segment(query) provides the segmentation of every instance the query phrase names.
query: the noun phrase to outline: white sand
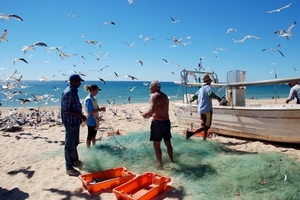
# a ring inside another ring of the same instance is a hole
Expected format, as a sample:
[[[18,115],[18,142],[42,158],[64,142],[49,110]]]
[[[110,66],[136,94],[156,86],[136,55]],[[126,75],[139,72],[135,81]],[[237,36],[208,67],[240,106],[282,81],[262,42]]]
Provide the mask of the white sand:
[[[23,130],[16,132],[1,132],[0,151],[2,157],[0,166],[1,176],[0,196],[5,199],[4,196],[16,199],[106,199],[115,199],[115,195],[111,192],[104,192],[97,196],[90,197],[88,192],[83,189],[82,184],[78,177],[71,177],[66,174],[63,148],[64,136],[64,126],[53,123],[46,123],[35,128],[35,129],[28,125],[24,126]],[[114,127],[114,132],[118,129],[122,135],[144,130],[145,131],[149,129],[151,120],[147,120],[143,119],[139,111],[145,111],[150,106],[146,103],[141,104],[133,104],[113,105],[107,108],[107,112],[103,118],[107,121],[100,126],[105,127]],[[281,152],[286,154],[299,161],[300,161],[300,150],[284,145],[280,145],[257,141],[249,141],[242,139],[229,138],[221,136],[218,136],[212,139],[225,143],[231,143],[230,148],[250,152]],[[176,119],[172,110],[174,102],[170,102],[170,114],[172,125],[172,134],[178,133],[182,135],[183,129],[178,127]],[[87,127],[82,127],[81,132],[80,145],[85,146],[85,142],[87,133]],[[247,103],[270,103],[269,101],[255,100],[247,100]],[[124,110],[133,114],[132,119],[129,120],[125,118],[126,114],[121,111]],[[1,119],[8,115],[10,109],[1,109],[2,114]],[[109,109],[118,109],[118,115],[114,117]],[[20,108],[20,112],[31,113],[27,108]],[[59,107],[54,108],[47,108],[55,111],[55,115],[59,111]],[[164,198],[164,194],[160,194],[160,199],[179,199],[177,198]],[[107,134],[112,129],[107,129],[103,137],[108,137]],[[82,175],[87,172],[81,171]]]

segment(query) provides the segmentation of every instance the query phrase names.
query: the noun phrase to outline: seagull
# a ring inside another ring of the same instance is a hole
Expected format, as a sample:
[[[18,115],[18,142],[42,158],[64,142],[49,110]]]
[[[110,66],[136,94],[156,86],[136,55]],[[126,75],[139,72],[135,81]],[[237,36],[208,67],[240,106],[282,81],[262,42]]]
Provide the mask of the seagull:
[[[291,6],[292,4],[293,3],[289,3],[289,4],[278,9],[273,10],[265,12],[269,14],[275,12],[279,12],[283,9],[285,9]]]
[[[136,43],[134,42],[133,42],[130,44],[124,41],[124,43],[128,45],[130,47],[131,47]]]
[[[143,85],[146,86],[150,83],[144,82]]]
[[[161,59],[166,63],[164,64],[169,64],[173,62],[169,62],[165,59]]]
[[[24,53],[24,54],[29,50],[35,50],[34,46],[40,46],[47,47],[47,44],[46,44],[42,42],[36,42],[28,46],[24,46],[22,49],[22,50]]]
[[[85,33],[84,31],[81,35],[82,39],[83,38],[85,37]]]
[[[0,42],[3,41],[4,41],[8,42],[9,41],[5,38],[7,34],[7,30],[5,28],[0,38]]]
[[[233,38],[231,39],[235,42],[233,43],[241,43],[245,41],[246,39],[255,38],[257,40],[261,40],[261,38],[253,35],[248,35],[243,38],[244,39],[238,40],[234,40]]]
[[[112,22],[104,22],[101,26],[106,25],[113,24],[111,25],[116,25],[115,22],[110,21]]]
[[[235,28],[229,28],[226,33],[227,34],[232,31],[237,31],[237,29]]]
[[[102,70],[110,66],[108,65],[104,67],[100,69],[99,68],[99,72],[102,72]]]
[[[59,56],[63,59],[64,58],[69,58],[69,55],[65,53],[58,48],[56,46],[56,50],[59,52]],[[72,56],[76,56],[78,54],[71,54]]]
[[[294,70],[297,74],[298,72],[298,70],[297,69],[293,67]]]
[[[119,73],[118,75],[115,71],[114,73],[116,77],[119,77]]]
[[[226,48],[213,48],[216,50],[221,50],[219,51],[228,50],[227,48]]]
[[[101,43],[97,41],[91,40],[87,40],[85,41],[89,44],[95,44],[97,46],[101,47]]]
[[[99,80],[104,84],[106,84],[105,80],[99,77],[96,78]]]
[[[137,87],[135,86],[133,87],[129,87],[130,92],[131,92]]]
[[[30,102],[30,99],[26,99],[20,98],[17,100],[20,100],[20,104],[22,105]]]
[[[102,51],[100,51],[100,52],[96,54],[95,53],[91,53],[90,51],[90,54],[96,57],[97,61],[101,60],[100,55]]]
[[[129,4],[132,4],[133,2],[133,0],[127,0]]]
[[[19,82],[17,83],[21,82],[21,80],[23,76],[22,75],[18,78],[12,77],[10,77],[16,80],[16,82]]]
[[[144,45],[146,45],[146,43],[148,40],[152,40],[155,41],[155,39],[151,37],[148,37],[144,39]]]
[[[15,20],[22,21],[24,20],[19,16],[14,14],[6,14],[0,13],[0,18],[2,18],[8,20],[9,20],[10,17],[13,17]]]
[[[278,30],[273,33],[280,35],[277,37],[286,37],[288,41],[289,39],[289,37],[293,35],[290,33],[292,28],[295,27],[295,26],[297,22],[296,21],[294,22],[293,23],[287,30],[287,31],[282,30]]]
[[[16,62],[16,61],[20,60],[28,64],[30,64],[23,58],[15,58],[13,62],[14,66]]]
[[[268,49],[272,51],[272,52],[276,52],[277,51],[278,52],[284,57],[283,53],[279,50],[271,48],[264,48],[266,49],[262,49],[262,51],[268,50]]]
[[[125,78],[131,78],[133,80],[139,80],[135,77],[130,75],[126,75],[128,76],[125,76]]]
[[[50,77],[38,76],[36,77],[40,77],[39,80],[40,81],[45,81]]]
[[[175,20],[170,16],[172,23],[176,23],[182,20],[179,20],[181,19]]]
[[[136,60],[136,62],[142,66],[143,66],[143,62],[140,60]]]
[[[66,16],[72,18],[79,17],[79,16],[74,14],[70,14]]]

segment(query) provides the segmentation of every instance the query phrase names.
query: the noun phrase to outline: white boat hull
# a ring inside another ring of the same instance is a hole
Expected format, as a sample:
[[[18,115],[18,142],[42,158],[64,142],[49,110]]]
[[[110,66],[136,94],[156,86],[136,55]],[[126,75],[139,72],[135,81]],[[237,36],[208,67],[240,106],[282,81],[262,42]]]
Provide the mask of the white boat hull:
[[[212,124],[210,131],[222,135],[244,138],[254,139],[268,141],[288,143],[295,143],[300,144],[300,105],[282,104],[276,104],[272,105],[256,106],[251,107],[245,106],[246,107],[238,106],[234,107],[226,106],[214,106]],[[185,128],[197,128],[200,124],[200,116],[197,112],[197,105],[192,105],[184,103],[175,103],[175,112],[177,116],[179,126]]]

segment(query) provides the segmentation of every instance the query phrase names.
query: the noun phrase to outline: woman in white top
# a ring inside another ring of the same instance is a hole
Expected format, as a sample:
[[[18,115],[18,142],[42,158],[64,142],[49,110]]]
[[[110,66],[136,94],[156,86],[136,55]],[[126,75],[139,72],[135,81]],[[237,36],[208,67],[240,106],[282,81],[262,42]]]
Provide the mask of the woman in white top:
[[[102,112],[101,111],[105,112],[107,108],[103,107],[99,108],[96,97],[95,97],[98,93],[99,90],[102,90],[96,85],[85,85],[84,87],[85,91],[87,91],[90,93],[89,94],[85,99],[84,103],[85,109],[88,115],[88,117],[86,123],[86,124],[88,128],[88,133],[86,143],[87,147],[90,148],[90,147],[91,141],[94,146],[95,144],[95,139],[99,125],[99,121],[98,112]]]

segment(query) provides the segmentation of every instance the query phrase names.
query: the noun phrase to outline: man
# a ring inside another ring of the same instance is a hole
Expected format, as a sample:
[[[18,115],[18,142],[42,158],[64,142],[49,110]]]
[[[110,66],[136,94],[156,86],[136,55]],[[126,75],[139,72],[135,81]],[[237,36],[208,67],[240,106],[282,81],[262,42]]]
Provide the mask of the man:
[[[208,131],[210,128],[212,120],[212,98],[217,99],[220,103],[221,99],[220,97],[219,97],[212,91],[211,86],[212,80],[208,74],[206,74],[202,77],[202,82],[203,80],[204,84],[196,93],[193,98],[190,102],[198,98],[199,103],[198,106],[198,112],[200,115],[201,127],[195,131],[187,130],[186,137],[186,139],[188,139],[193,135],[196,133],[204,131],[204,135],[203,140],[206,140]]]
[[[291,87],[289,96],[288,97],[286,101],[285,101],[287,104],[295,98],[297,99],[297,102],[295,103],[300,104],[300,84],[299,86],[298,82],[290,82],[287,84]]]
[[[79,138],[80,124],[87,120],[86,116],[82,114],[82,106],[79,99],[78,93],[78,89],[80,86],[82,81],[85,81],[77,74],[72,74],[69,78],[70,85],[65,89],[62,95],[61,104],[61,112],[62,122],[65,127],[65,153],[66,169],[66,173],[71,176],[77,176],[81,173],[73,167],[77,167],[81,165],[81,161],[79,159],[78,154],[77,147],[79,143]]]
[[[153,145],[155,152],[156,158],[158,162],[158,168],[163,170],[162,157],[162,153],[160,145],[163,138],[165,146],[166,145],[169,158],[171,162],[174,162],[173,157],[173,149],[171,143],[171,124],[169,118],[169,100],[166,94],[160,91],[161,86],[160,82],[156,80],[151,82],[150,87],[151,94],[150,101],[150,109],[145,113],[141,115],[145,118],[153,117],[151,124],[150,130],[150,141],[153,141]]]

